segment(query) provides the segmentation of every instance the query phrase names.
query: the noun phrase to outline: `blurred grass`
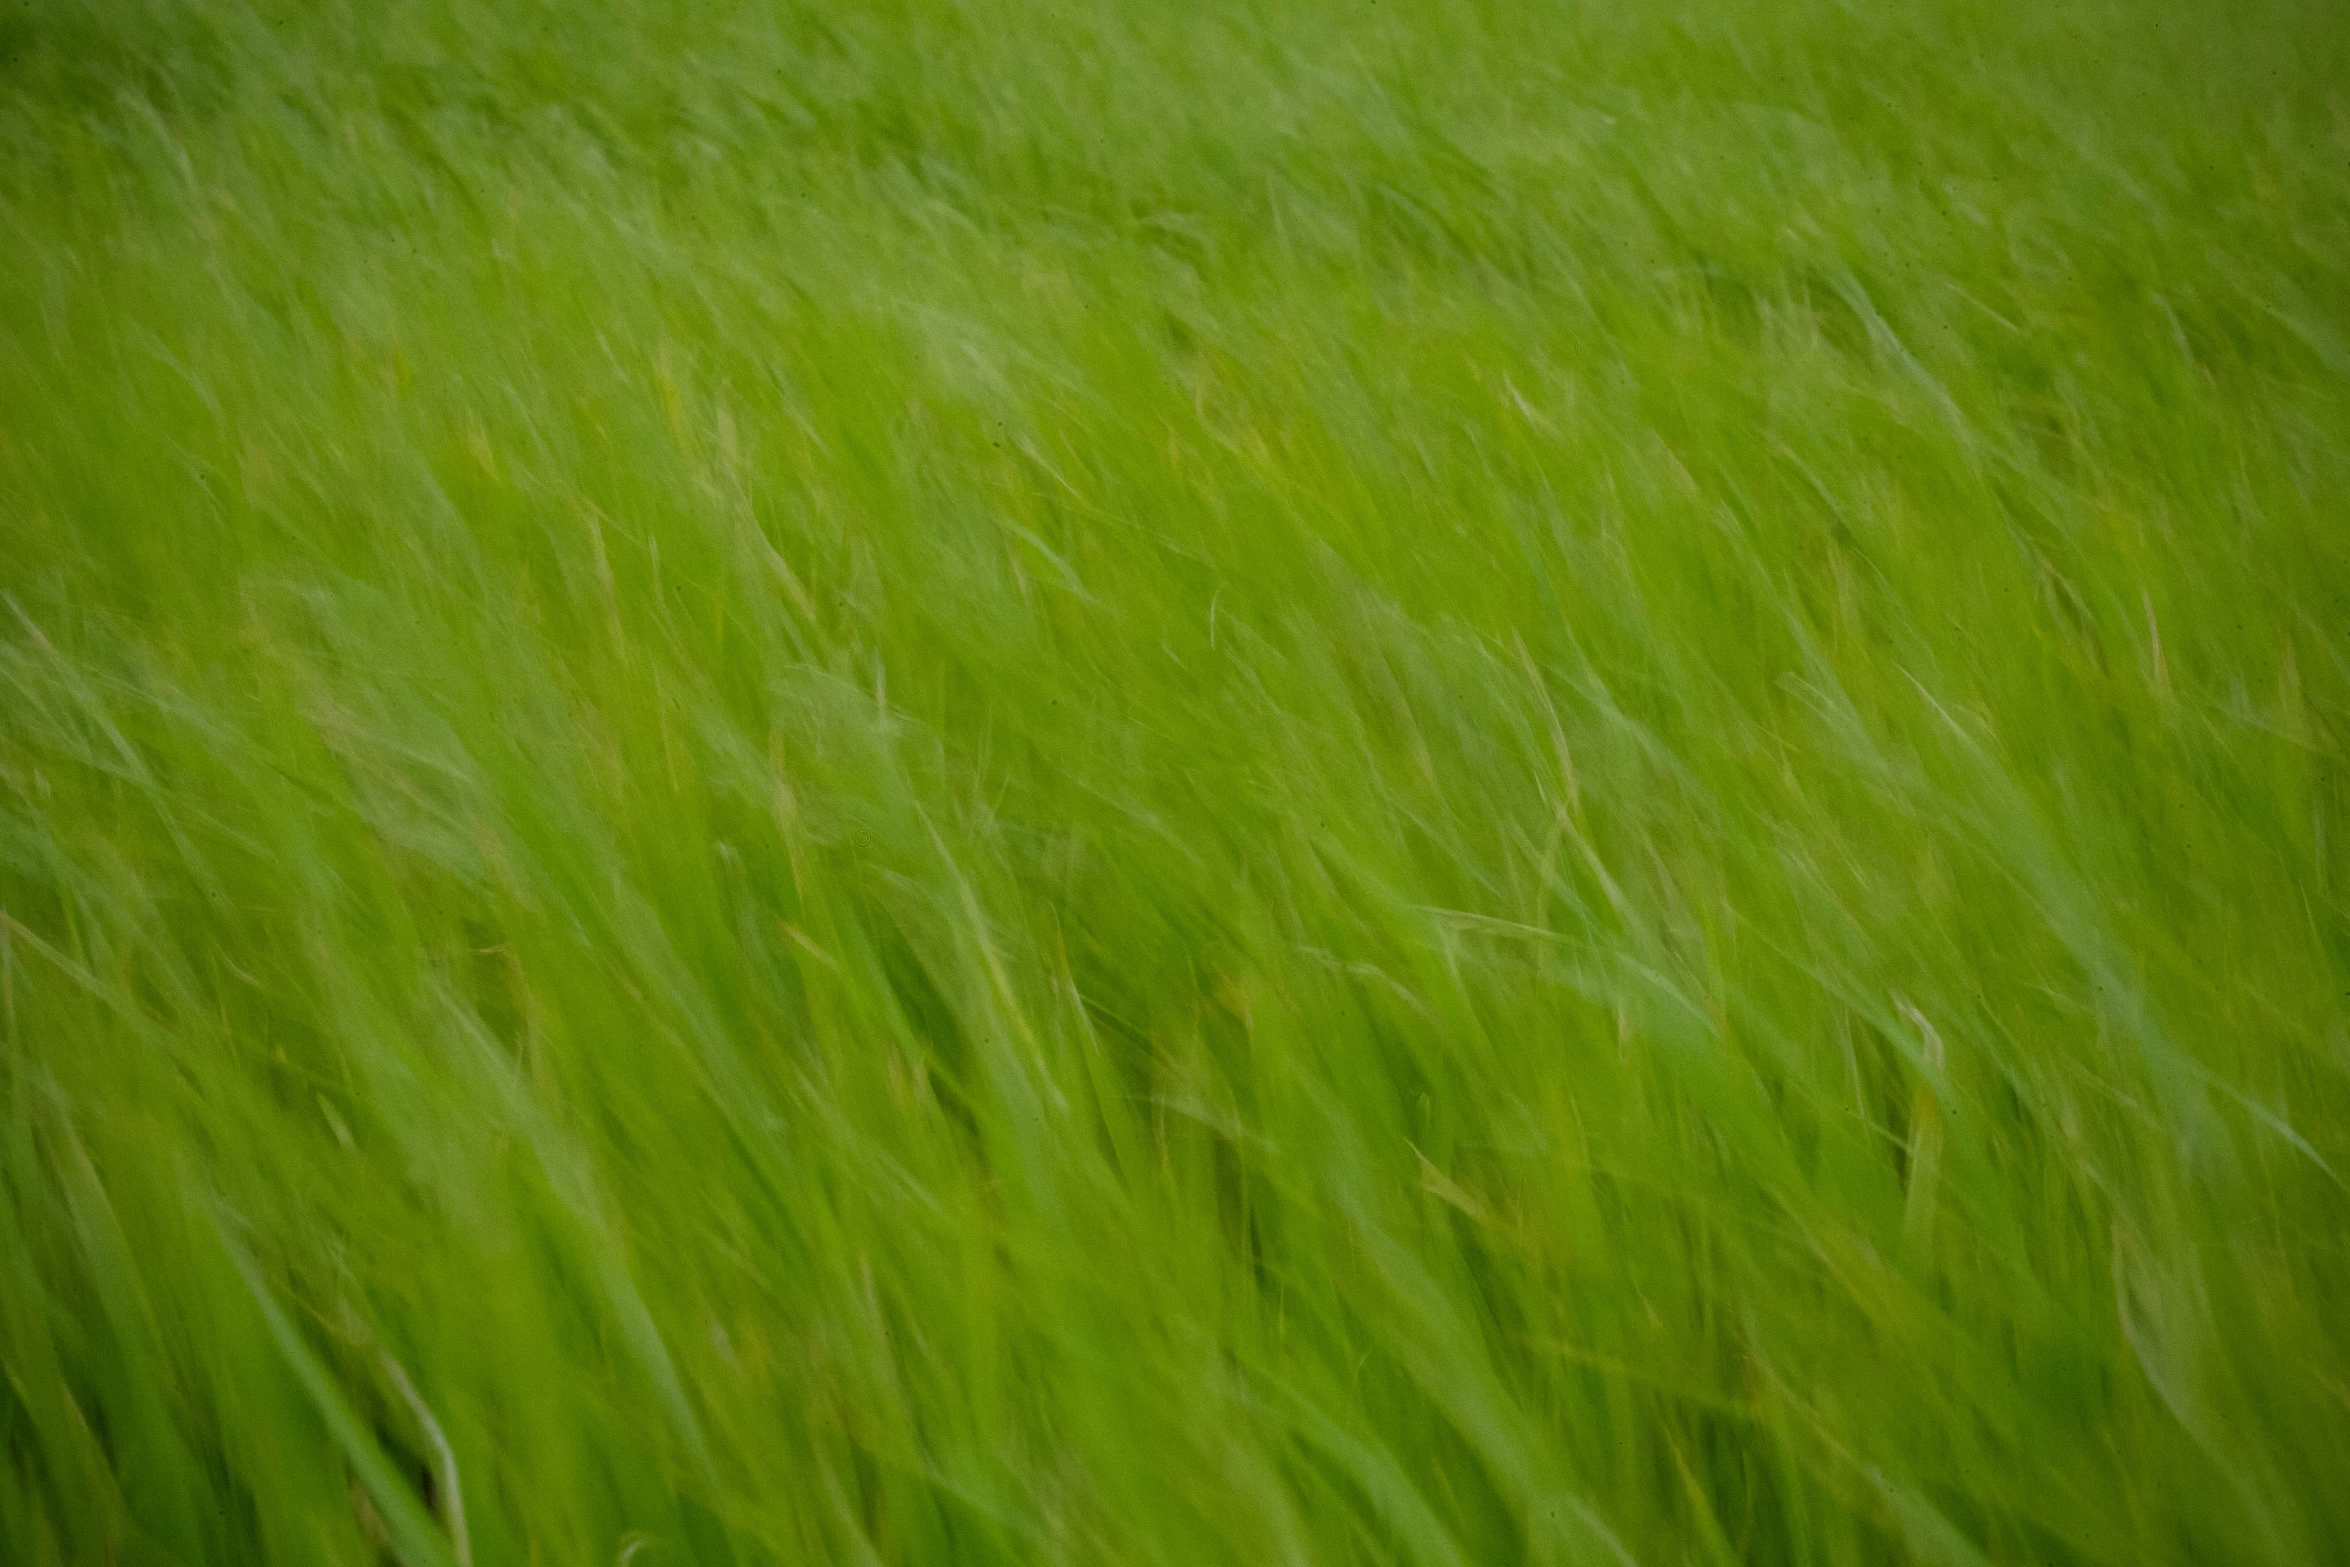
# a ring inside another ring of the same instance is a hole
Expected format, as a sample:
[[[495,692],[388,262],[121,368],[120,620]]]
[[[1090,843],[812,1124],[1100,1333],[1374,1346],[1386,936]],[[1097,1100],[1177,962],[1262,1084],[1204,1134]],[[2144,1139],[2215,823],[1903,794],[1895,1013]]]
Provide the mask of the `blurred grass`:
[[[2350,34],[2329,4],[1674,4],[1619,14],[1515,0],[1265,6],[321,3],[28,0],[0,29],[0,1558],[46,1562],[2319,1562],[2350,1536],[2344,1165],[2350,1162],[2350,636]]]

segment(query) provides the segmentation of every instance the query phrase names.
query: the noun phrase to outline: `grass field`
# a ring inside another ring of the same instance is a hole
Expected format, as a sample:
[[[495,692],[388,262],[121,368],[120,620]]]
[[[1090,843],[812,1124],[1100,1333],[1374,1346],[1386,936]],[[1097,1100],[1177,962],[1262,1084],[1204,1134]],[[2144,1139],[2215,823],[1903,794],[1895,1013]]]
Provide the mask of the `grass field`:
[[[2350,1553],[2350,23],[2337,0],[1663,0],[1636,8],[1523,0],[764,0],[10,0],[0,24],[0,1549],[7,1563],[1151,1564],[2320,1563]]]

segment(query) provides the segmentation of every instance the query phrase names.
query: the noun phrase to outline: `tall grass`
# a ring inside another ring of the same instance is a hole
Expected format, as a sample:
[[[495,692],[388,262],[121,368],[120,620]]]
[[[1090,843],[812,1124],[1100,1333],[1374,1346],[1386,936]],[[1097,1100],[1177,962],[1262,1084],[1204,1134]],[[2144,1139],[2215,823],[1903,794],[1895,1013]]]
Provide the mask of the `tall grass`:
[[[28,0],[0,18],[0,1547],[9,1562],[799,1563],[2290,1563],[2337,1559],[2350,1532],[2350,517],[2350,32],[2332,4],[1415,0],[1211,4]]]

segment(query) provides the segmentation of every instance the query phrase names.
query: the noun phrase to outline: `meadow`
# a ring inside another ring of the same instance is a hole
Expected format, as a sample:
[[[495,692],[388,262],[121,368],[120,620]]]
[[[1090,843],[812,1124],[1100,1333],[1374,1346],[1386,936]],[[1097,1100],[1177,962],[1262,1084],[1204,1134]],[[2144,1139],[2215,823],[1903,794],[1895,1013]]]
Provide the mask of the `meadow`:
[[[51,1563],[1396,1565],[2319,1564],[2350,1545],[2350,21],[2335,0],[1199,0],[13,0],[0,14],[0,1560]]]

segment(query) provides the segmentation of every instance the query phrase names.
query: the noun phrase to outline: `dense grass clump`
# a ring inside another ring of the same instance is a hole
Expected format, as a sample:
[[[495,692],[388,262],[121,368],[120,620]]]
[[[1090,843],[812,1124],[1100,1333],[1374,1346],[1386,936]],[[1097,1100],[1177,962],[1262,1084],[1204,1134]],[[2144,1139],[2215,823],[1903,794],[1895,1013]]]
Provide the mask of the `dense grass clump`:
[[[1725,0],[1618,7],[1531,0],[871,0],[14,0],[0,19],[0,1549],[8,1563],[509,1563],[2284,1564],[2340,1559],[2350,1518],[2350,27],[2334,0]]]

